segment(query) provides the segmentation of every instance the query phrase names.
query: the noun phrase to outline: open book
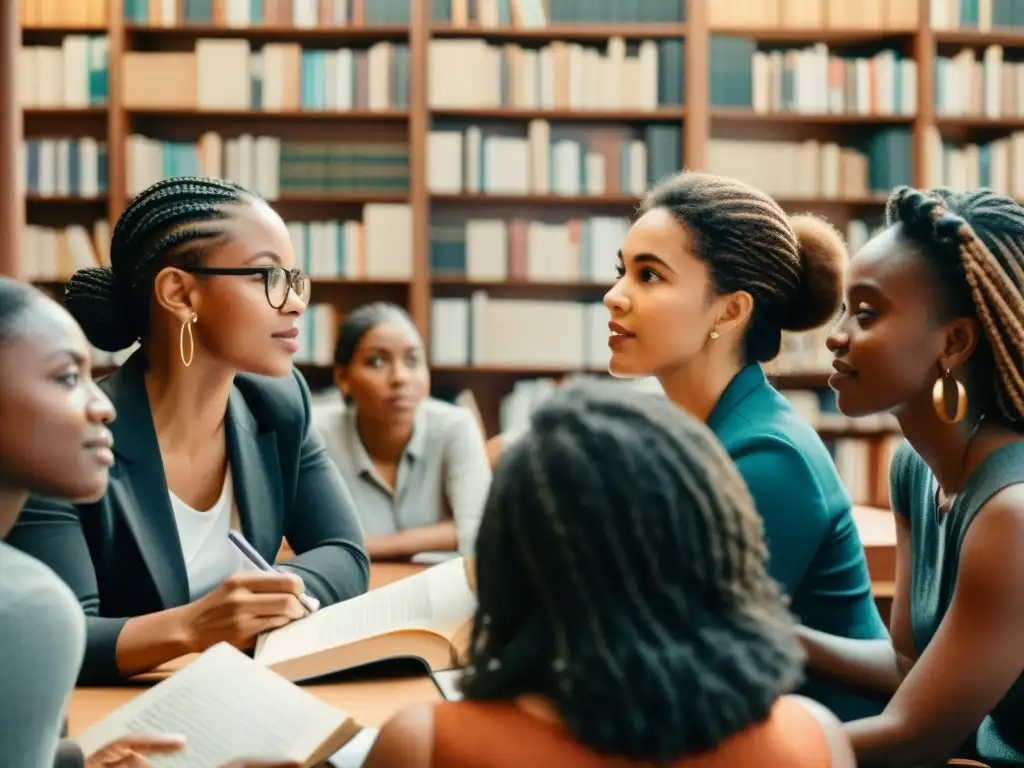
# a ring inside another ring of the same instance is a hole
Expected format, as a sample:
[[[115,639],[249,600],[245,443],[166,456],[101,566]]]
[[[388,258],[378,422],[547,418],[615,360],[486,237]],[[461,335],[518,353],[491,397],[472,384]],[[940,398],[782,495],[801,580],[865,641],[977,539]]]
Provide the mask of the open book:
[[[177,754],[150,758],[160,768],[186,768],[190,766],[220,766],[238,758],[251,757],[292,760],[307,768],[321,763],[348,742],[359,729],[348,713],[320,700],[257,663],[232,646],[222,643],[212,647],[174,675],[139,695],[75,739],[88,756],[110,742],[133,733],[172,733],[187,736],[187,746]]]
[[[383,659],[409,657],[422,659],[432,670],[462,666],[459,657],[464,650],[469,625],[476,609],[476,599],[469,585],[465,560],[460,557],[427,569],[420,573],[320,610],[304,618],[261,636],[256,645],[255,660],[292,681],[307,680]]]

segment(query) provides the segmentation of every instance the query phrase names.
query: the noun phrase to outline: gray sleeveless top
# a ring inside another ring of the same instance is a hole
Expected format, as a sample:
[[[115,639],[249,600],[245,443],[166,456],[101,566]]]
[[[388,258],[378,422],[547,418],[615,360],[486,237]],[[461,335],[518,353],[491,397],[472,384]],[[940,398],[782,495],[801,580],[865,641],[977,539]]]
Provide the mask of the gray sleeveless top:
[[[1008,486],[1024,482],[1024,440],[1001,446],[984,459],[970,476],[946,515],[937,515],[935,501],[936,479],[926,463],[906,442],[900,446],[892,461],[890,480],[894,510],[909,520],[911,529],[911,585],[910,612],[915,645],[919,654],[924,652],[949,608],[956,583],[961,550],[970,524],[981,507],[995,494]],[[982,724],[976,733],[976,748],[981,758],[1004,763],[1024,765],[1024,672]]]

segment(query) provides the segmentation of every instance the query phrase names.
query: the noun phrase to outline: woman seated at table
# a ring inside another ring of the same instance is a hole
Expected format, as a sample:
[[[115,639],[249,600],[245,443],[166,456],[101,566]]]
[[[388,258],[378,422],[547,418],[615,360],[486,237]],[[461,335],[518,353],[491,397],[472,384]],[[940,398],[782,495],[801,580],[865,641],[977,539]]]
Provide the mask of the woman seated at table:
[[[109,467],[115,459],[110,450],[112,437],[108,425],[116,416],[110,400],[91,379],[89,361],[90,349],[80,329],[65,310],[31,286],[0,277],[0,539],[9,532],[30,492],[87,500],[101,498],[107,488]],[[185,742],[173,735],[138,735],[118,741],[86,757],[73,741],[60,741],[61,727],[85,648],[85,621],[82,610],[69,588],[47,566],[0,541],[0,735],[0,765],[4,768],[59,768],[146,765],[143,754],[164,754],[179,751]],[[285,768],[287,762],[247,763],[243,765]]]
[[[78,271],[66,288],[66,305],[94,346],[114,352],[141,340],[141,348],[100,385],[120,415],[113,425],[115,462],[108,491],[98,502],[78,504],[33,495],[7,541],[46,563],[69,584],[87,613],[87,643],[80,683],[107,684],[225,640],[245,648],[259,634],[305,615],[286,578],[254,580],[245,560],[228,540],[229,529],[238,529],[266,561],[273,562],[284,535],[298,556],[278,568],[301,578],[305,592],[326,605],[366,592],[369,567],[351,497],[311,424],[309,391],[291,361],[298,348],[296,324],[309,296],[309,279],[296,269],[288,229],[268,205],[236,185],[211,178],[175,178],[157,183],[135,198],[119,219],[111,239],[111,266]]]
[[[894,455],[890,469],[891,498],[896,524],[896,588],[892,608],[892,641],[858,642],[807,629],[802,634],[813,667],[836,679],[893,695],[882,714],[845,724],[862,766],[934,765],[957,753],[995,766],[1024,765],[1024,319],[1024,206],[984,188],[967,192],[902,188],[893,191],[886,209],[886,228],[855,255],[847,270],[845,309],[827,342],[836,359],[831,383],[841,412],[854,417],[883,412],[894,413],[907,440]]]
[[[314,418],[330,454],[342,473],[353,495],[366,538],[364,543],[371,559],[403,559],[424,551],[457,551],[471,555],[491,475],[480,430],[468,410],[429,397],[430,377],[423,343],[410,317],[400,306],[375,302],[359,307],[346,316],[339,330],[335,353],[335,381],[344,401],[334,406],[317,406]]]
[[[656,377],[668,398],[710,426],[738,467],[765,525],[770,572],[791,598],[791,609],[805,625],[837,636],[884,641],[888,635],[874,600],[864,549],[852,513],[852,502],[826,446],[813,428],[767,381],[761,365],[779,355],[783,331],[798,332],[820,327],[834,317],[841,300],[845,245],[836,231],[823,220],[809,216],[789,217],[773,199],[740,180],[688,171],[665,180],[648,194],[619,251],[619,279],[604,297],[610,314],[611,374],[624,378]],[[880,713],[885,699],[858,694],[854,689],[811,675],[801,692],[825,705],[843,721]]]
[[[496,468],[477,543],[476,573],[478,601],[461,701],[416,705],[398,714],[383,727],[366,763],[367,768],[562,766],[589,768],[630,760],[630,765],[843,768],[855,765],[837,719],[816,702],[786,695],[800,682],[803,655],[778,586],[767,576],[763,526],[742,480],[710,431],[662,396],[630,393],[609,382],[582,382],[559,390],[533,414],[529,430],[506,448]]]

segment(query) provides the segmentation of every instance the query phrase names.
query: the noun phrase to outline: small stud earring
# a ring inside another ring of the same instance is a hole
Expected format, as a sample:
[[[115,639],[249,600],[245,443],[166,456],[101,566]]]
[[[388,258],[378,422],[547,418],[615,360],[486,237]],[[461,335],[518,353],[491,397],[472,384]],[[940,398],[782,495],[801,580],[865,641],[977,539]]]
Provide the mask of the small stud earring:
[[[719,334],[717,331],[713,331],[710,333],[710,337],[713,341],[714,340],[719,338]]]

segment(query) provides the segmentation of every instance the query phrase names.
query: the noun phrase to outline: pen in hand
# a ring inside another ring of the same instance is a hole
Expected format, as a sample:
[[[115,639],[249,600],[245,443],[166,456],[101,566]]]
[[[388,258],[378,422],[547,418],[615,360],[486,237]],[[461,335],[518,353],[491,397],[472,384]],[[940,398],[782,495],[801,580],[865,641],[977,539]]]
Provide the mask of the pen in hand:
[[[231,542],[242,554],[245,558],[261,571],[273,571],[274,569],[240,533],[234,530],[230,530],[228,535]],[[317,599],[303,592],[297,599],[310,614],[319,609],[320,605]]]

